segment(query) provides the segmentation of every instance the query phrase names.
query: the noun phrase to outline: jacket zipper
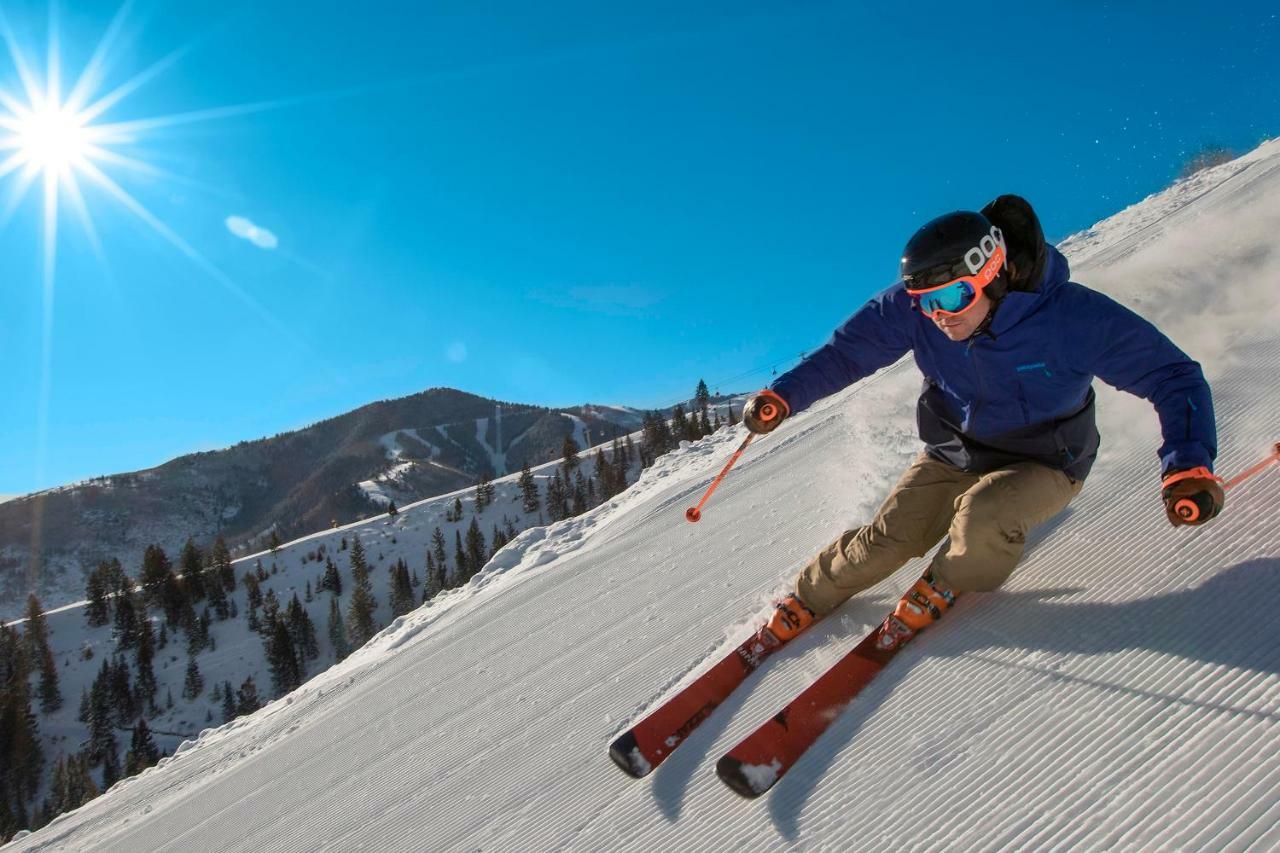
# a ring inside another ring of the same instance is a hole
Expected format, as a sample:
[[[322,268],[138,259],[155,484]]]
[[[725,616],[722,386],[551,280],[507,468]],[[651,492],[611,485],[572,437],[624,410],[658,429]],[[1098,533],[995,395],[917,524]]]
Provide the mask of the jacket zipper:
[[[985,386],[983,382],[976,355],[975,345],[977,342],[977,336],[969,340],[966,347],[966,354],[970,359],[974,372],[976,382],[978,389],[978,395],[970,415],[970,419],[971,425],[977,419],[977,414],[985,398]]]
[[[1026,396],[1025,389],[1021,381],[1017,379],[1017,395],[1026,426],[1031,424],[1029,408],[1029,403]]]

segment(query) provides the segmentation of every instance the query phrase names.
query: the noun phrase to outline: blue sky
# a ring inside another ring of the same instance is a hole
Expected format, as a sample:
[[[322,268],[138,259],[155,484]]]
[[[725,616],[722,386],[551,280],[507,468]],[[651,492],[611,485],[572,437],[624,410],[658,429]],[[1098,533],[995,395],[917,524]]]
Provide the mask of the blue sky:
[[[1210,142],[1243,151],[1280,132],[1280,25],[1273,4],[1056,3],[994,7],[941,3],[869,10],[850,3],[379,3],[366,10],[344,3],[74,3],[55,9],[64,95],[116,21],[96,93],[140,82],[94,121],[111,124],[175,115],[187,118],[132,126],[106,147],[137,162],[97,164],[134,201],[134,210],[83,174],[78,182],[98,246],[62,188],[51,290],[46,284],[40,180],[11,211],[0,237],[0,493],[21,493],[91,476],[152,466],[180,454],[294,429],[368,402],[444,385],[512,401],[554,405],[601,402],[653,407],[689,394],[700,376],[722,391],[758,388],[893,277],[900,246],[922,220],[1011,191],[1028,196],[1057,240],[1167,185],[1193,151]],[[45,3],[0,3],[15,42],[43,79],[51,26]],[[0,52],[0,89],[19,97],[24,89],[11,58]],[[20,170],[0,178],[0,206],[12,199]]]

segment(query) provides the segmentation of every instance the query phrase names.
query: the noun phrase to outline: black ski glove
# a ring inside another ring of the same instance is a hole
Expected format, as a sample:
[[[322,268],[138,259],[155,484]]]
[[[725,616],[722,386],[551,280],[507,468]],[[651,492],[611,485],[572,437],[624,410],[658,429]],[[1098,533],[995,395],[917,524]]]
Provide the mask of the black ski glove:
[[[1200,525],[1218,515],[1224,506],[1225,495],[1219,479],[1207,468],[1199,467],[1190,470],[1170,471],[1162,482],[1162,496],[1170,523],[1175,526],[1186,525]]]
[[[790,413],[788,405],[780,396],[771,390],[765,389],[750,398],[743,409],[743,421],[748,430],[757,434],[765,434],[776,428]]]

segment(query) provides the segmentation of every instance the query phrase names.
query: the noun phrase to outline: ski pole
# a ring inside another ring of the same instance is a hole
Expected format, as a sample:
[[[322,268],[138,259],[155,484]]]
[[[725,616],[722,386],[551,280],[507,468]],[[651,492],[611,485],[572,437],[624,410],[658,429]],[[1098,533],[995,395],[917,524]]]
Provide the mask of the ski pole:
[[[1280,462],[1280,442],[1275,444],[1271,454],[1260,462],[1243,472],[1224,484],[1224,490],[1229,489],[1237,485],[1259,473],[1269,465],[1274,462]]]
[[[710,485],[696,506],[688,508],[685,513],[686,520],[690,522],[700,521],[702,508],[732,467],[736,463],[756,435],[749,431],[746,437],[735,452],[729,459],[723,468]]]
[[[1272,453],[1258,463],[1228,481],[1223,482],[1222,488],[1225,492],[1242,483],[1266,469],[1270,464],[1280,462],[1280,441],[1273,448]],[[1175,503],[1174,510],[1182,519],[1193,520],[1199,518],[1202,509],[1192,498],[1184,498]]]

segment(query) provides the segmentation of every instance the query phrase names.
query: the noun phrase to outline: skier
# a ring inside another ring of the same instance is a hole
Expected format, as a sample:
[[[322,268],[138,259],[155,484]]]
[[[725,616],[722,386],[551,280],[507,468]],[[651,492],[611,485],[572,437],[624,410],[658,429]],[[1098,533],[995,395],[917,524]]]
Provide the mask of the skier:
[[[1171,524],[1201,524],[1221,512],[1225,495],[1211,468],[1217,451],[1211,394],[1200,367],[1146,320],[1102,294],[1070,281],[1067,260],[1045,240],[1036,214],[1023,198],[1004,194],[978,212],[955,211],[928,222],[908,241],[901,259],[901,281],[871,299],[835,330],[831,340],[746,403],[743,423],[754,433],[769,433],[786,418],[911,353],[926,380],[917,407],[919,434],[925,446],[868,525],[847,531],[820,552],[798,573],[792,594],[778,604],[765,629],[771,646],[788,640],[859,591],[865,590],[947,537],[922,578],[907,592],[887,624],[903,641],[941,615],[961,591],[993,591],[1008,578],[1022,555],[1027,534],[1062,511],[1079,492],[1099,450],[1093,377],[1153,402],[1162,427],[1162,496]],[[1174,508],[1189,499],[1198,509],[1186,518]]]

